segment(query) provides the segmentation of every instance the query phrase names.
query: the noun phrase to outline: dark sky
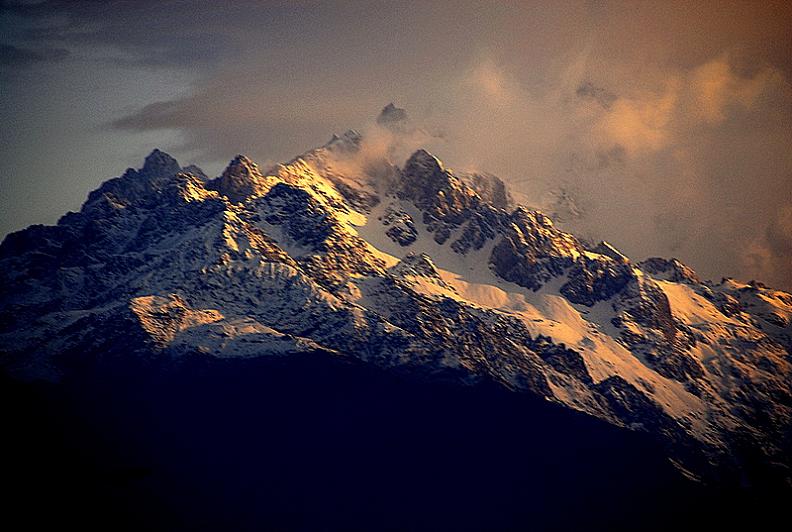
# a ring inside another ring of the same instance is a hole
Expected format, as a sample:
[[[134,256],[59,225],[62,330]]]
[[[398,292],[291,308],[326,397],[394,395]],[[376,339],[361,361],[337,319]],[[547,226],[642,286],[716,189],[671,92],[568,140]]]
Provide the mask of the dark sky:
[[[193,162],[216,174],[237,153],[246,153],[262,164],[288,159],[348,128],[366,129],[383,105],[394,100],[430,135],[418,139],[452,167],[485,170],[501,175],[525,201],[541,205],[561,187],[577,198],[581,215],[567,226],[587,238],[608,240],[636,259],[656,255],[680,257],[706,277],[737,276],[792,290],[792,10],[788,2],[479,2],[246,2],[137,0],[101,2],[32,1],[0,3],[0,234],[36,223],[54,223],[64,211],[78,209],[88,192],[104,180],[137,165],[154,146],[170,152],[184,164]]]

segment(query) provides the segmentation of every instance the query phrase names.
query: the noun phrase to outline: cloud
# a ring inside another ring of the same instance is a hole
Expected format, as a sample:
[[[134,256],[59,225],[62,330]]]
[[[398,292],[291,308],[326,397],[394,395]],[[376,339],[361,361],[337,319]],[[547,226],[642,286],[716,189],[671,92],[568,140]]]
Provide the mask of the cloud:
[[[564,225],[590,239],[608,239],[633,256],[676,255],[710,278],[731,275],[791,288],[787,208],[792,192],[792,54],[787,41],[792,9],[789,4],[636,2],[631,10],[613,1],[482,5],[478,2],[390,2],[373,9],[357,4],[217,2],[72,2],[49,0],[35,4],[2,4],[20,23],[9,42],[21,49],[62,48],[81,58],[97,60],[86,74],[114,68],[148,69],[183,81],[189,72],[191,89],[147,95],[143,85],[135,89],[146,102],[105,118],[115,134],[141,138],[145,132],[169,132],[180,138],[176,149],[203,164],[245,153],[260,161],[282,161],[326,141],[333,132],[368,127],[382,107],[391,101],[407,109],[414,126],[392,155],[402,155],[420,143],[455,168],[493,172],[506,179],[522,200],[541,205],[564,189],[581,205],[583,214]],[[372,156],[393,149],[393,140],[371,132],[364,152]]]
[[[792,165],[789,148],[792,116],[782,111],[792,108],[792,90],[782,71],[767,64],[741,73],[728,53],[687,68],[675,68],[643,85],[634,83],[634,77],[612,80],[612,87],[592,83],[593,91],[579,91],[593,72],[577,65],[578,79],[569,78],[570,65],[562,65],[538,87],[521,81],[512,69],[485,54],[476,57],[438,87],[427,82],[428,91],[404,103],[417,127],[399,146],[397,161],[419,145],[434,151],[450,165],[465,170],[491,171],[505,177],[523,200],[540,206],[559,189],[572,193],[585,215],[567,222],[564,226],[591,240],[609,239],[637,258],[655,255],[678,256],[698,269],[706,277],[733,276],[762,279],[779,286],[792,286],[782,214],[790,196]],[[228,69],[191,96],[152,104],[113,123],[115,127],[138,131],[169,128],[182,133],[185,147],[216,161],[241,151],[261,160],[284,160],[326,140],[330,133],[368,125],[385,102],[374,92],[350,89],[344,81],[305,74],[288,81],[236,68]],[[372,137],[364,151],[368,158],[392,148],[393,138]],[[414,80],[395,81],[394,86],[407,95]]]
[[[489,58],[480,59],[460,78],[446,86],[447,112],[425,118],[447,131],[448,142],[434,146],[440,155],[451,163],[466,168],[492,171],[506,178],[524,201],[554,209],[559,198],[572,199],[581,215],[566,220],[565,227],[590,240],[609,239],[637,258],[655,255],[677,256],[695,266],[704,277],[717,278],[723,275],[764,279],[775,286],[792,287],[786,211],[792,191],[792,87],[782,70],[766,63],[742,72],[733,53],[724,52],[700,64],[651,71],[645,77],[603,69],[591,70],[575,54],[550,77],[547,71],[540,87],[520,83],[513,72]],[[611,86],[587,81],[589,76],[611,78]],[[607,107],[597,98],[608,94]]]
[[[672,116],[676,109],[678,97],[678,82],[671,80],[659,95],[651,95],[647,97],[642,95],[632,98],[623,98],[614,102],[601,119],[595,128],[595,134],[605,142],[624,147],[631,152],[639,152],[644,150],[657,151],[667,146],[671,135],[669,128]]]
[[[589,98],[595,101],[606,110],[610,110],[612,106],[618,98],[618,96],[603,88],[595,85],[590,81],[585,81],[576,89],[576,94],[580,97],[585,98]]]
[[[764,232],[756,236],[750,243],[743,257],[743,266],[746,271],[752,271],[766,274],[772,272],[779,278],[792,279],[792,204],[781,208]],[[761,275],[757,280],[762,280]]]
[[[69,51],[62,48],[47,48],[29,49],[7,44],[0,44],[0,66],[15,67],[27,67],[39,63],[60,61],[68,57]]]
[[[729,106],[741,106],[746,109],[751,109],[762,95],[773,85],[783,86],[785,83],[784,76],[777,70],[763,66],[749,76],[742,76],[737,73],[728,56],[724,56],[699,67],[693,72],[691,82],[695,97],[697,115],[702,119],[711,122],[718,122],[726,119]]]
[[[111,0],[100,2],[73,2],[66,0],[42,0],[38,2],[4,2],[0,8],[0,14],[10,18],[8,26],[17,44],[93,57],[122,66],[200,68],[235,52],[233,35],[222,31],[222,26],[210,25],[211,10],[207,4],[190,0],[177,0],[168,2]]]
[[[237,153],[244,153],[258,159],[285,160],[327,140],[333,132],[342,132],[351,127],[368,123],[381,105],[380,98],[370,97],[366,100],[346,93],[342,86],[327,85],[319,89],[316,82],[307,82],[302,86],[288,87],[268,80],[266,76],[243,76],[235,69],[230,69],[200,90],[188,96],[172,100],[152,103],[137,111],[113,121],[110,127],[129,131],[142,132],[156,130],[171,130],[179,132],[182,138],[181,149],[194,152],[197,158],[211,161],[226,160]]]
[[[674,254],[698,267],[707,278],[728,275],[763,279],[772,284],[789,288],[792,284],[788,205],[792,192],[792,159],[789,148],[792,144],[792,87],[782,71],[768,64],[755,65],[750,72],[740,72],[732,55],[726,52],[702,64],[675,71],[658,91],[638,90],[616,102],[611,109],[595,118],[592,136],[604,150],[609,145],[625,148],[624,166],[596,167],[597,178],[582,178],[581,194],[596,203],[587,220],[579,220],[574,229],[623,242],[628,251],[641,255],[663,253]],[[604,179],[609,183],[609,197],[599,197],[591,185]],[[627,223],[632,229],[618,229]]]

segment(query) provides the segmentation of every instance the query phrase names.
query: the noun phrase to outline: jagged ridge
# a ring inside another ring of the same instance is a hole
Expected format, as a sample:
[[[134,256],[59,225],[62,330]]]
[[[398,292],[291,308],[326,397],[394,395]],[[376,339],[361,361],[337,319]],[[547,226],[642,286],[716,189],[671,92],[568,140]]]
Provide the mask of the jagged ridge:
[[[790,367],[792,296],[754,284],[701,282],[692,270],[676,260],[652,259],[636,265],[607,242],[589,249],[541,213],[520,206],[510,211],[512,201],[501,180],[454,173],[425,150],[416,151],[401,168],[386,160],[354,166],[364,139],[358,132],[348,132],[325,145],[264,173],[248,158],[238,155],[218,178],[210,180],[196,167],[181,168],[173,158],[155,149],[139,171],[131,169],[92,192],[79,213],[68,213],[55,227],[36,226],[8,236],[0,246],[0,332],[3,366],[18,373],[56,378],[93,359],[199,356],[250,357],[323,351],[425,376],[471,383],[486,379],[578,409],[621,426],[648,431],[667,440],[672,454],[700,473],[704,466],[695,460],[721,460],[734,454],[743,439],[759,446],[767,460],[784,460],[790,423]]]

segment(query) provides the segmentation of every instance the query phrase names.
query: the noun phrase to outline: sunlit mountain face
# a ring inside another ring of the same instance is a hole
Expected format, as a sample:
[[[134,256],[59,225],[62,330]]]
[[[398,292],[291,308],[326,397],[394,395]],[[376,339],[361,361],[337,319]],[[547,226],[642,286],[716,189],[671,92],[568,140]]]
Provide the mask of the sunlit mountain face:
[[[153,520],[162,511],[171,528],[207,522],[213,527],[303,526],[376,527],[398,512],[400,528],[484,528],[497,515],[503,528],[523,522],[536,512],[541,526],[555,525],[557,497],[563,494],[595,513],[584,521],[595,526],[628,525],[627,513],[612,521],[593,500],[577,500],[590,490],[606,489],[631,500],[635,481],[655,499],[644,511],[652,515],[674,500],[680,515],[690,511],[686,497],[710,497],[708,490],[745,485],[782,490],[788,483],[792,295],[755,283],[705,281],[677,259],[632,260],[608,243],[588,244],[561,230],[544,214],[516,203],[504,182],[490,174],[456,173],[422,148],[398,165],[352,129],[286,163],[263,169],[241,154],[215,179],[155,149],[138,170],[130,169],[91,192],[81,210],[65,214],[55,226],[34,226],[6,237],[1,247],[3,368],[31,402],[76,429],[53,437],[60,452],[87,452],[79,466],[123,521],[140,504]],[[378,121],[383,129],[373,141],[399,143],[401,115],[388,105]],[[42,474],[69,488],[67,455],[51,460]],[[54,430],[39,411],[37,430]],[[576,513],[563,526],[582,526]],[[515,486],[513,473],[530,479]]]
[[[0,388],[4,409],[3,467],[10,521],[34,530],[65,526],[128,530],[636,530],[761,528],[777,520],[792,491],[792,300],[790,274],[790,49],[777,44],[788,27],[787,7],[667,6],[574,3],[513,6],[446,3],[288,6],[235,3],[65,3],[3,2],[0,82],[3,86],[3,230],[0,252]]]

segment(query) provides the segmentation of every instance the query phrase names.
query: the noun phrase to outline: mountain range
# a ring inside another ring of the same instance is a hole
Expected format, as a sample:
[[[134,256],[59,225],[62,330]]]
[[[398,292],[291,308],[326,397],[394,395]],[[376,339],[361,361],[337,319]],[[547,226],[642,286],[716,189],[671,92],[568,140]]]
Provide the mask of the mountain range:
[[[351,130],[285,163],[262,169],[244,155],[236,156],[218,178],[210,178],[195,166],[183,167],[169,154],[154,149],[139,169],[130,169],[91,192],[80,211],[67,213],[53,226],[34,226],[7,236],[0,247],[0,364],[15,380],[56,383],[122,371],[175,371],[193,364],[241,365],[269,361],[310,367],[312,359],[344,361],[426,386],[461,390],[487,386],[513,397],[524,397],[647,439],[684,479],[708,485],[789,485],[792,480],[792,295],[754,282],[704,280],[678,259],[633,260],[607,242],[587,243],[559,229],[544,213],[516,204],[503,180],[489,174],[454,171],[426,150],[417,149],[403,163],[384,153],[371,155],[365,135]],[[376,126],[397,136],[404,111],[389,105]],[[532,417],[515,409],[513,423],[531,425]]]

